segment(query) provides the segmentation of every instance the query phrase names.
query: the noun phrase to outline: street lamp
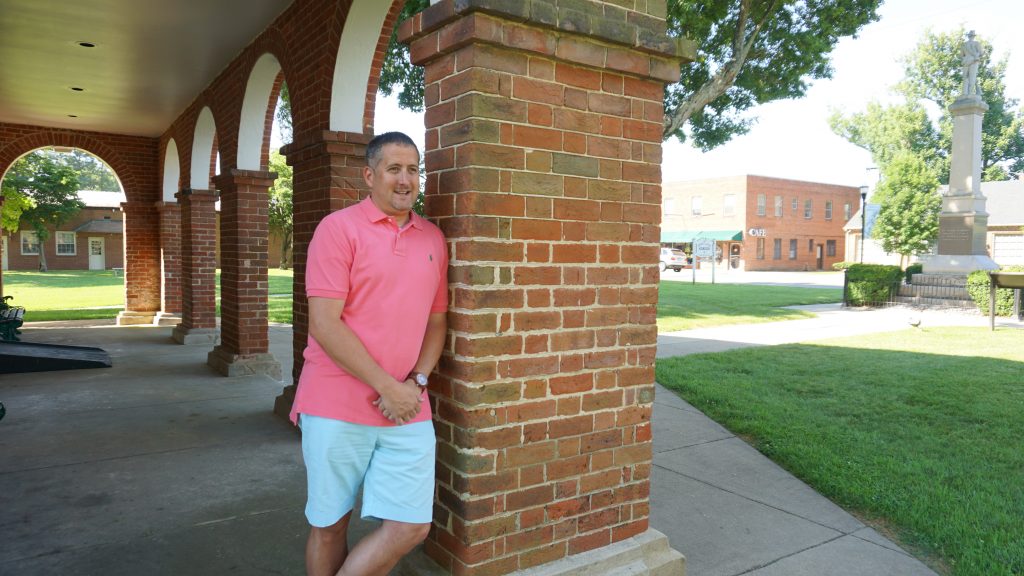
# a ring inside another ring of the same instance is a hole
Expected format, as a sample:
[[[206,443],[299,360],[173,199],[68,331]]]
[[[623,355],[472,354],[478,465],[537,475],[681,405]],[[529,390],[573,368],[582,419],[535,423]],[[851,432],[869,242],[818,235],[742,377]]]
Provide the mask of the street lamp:
[[[862,222],[860,244],[860,263],[863,264],[864,258],[864,244],[866,233],[866,199],[869,188],[866,184],[860,187],[860,194],[862,203],[861,208],[861,216]]]

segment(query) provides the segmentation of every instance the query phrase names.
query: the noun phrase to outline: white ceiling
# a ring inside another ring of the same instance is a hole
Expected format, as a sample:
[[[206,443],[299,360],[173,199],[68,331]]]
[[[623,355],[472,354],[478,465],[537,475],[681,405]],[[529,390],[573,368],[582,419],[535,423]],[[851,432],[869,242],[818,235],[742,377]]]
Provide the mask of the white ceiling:
[[[0,0],[0,122],[38,125],[153,137],[161,135],[194,99],[261,31],[291,4],[293,0]],[[97,44],[95,48],[84,48],[77,44],[84,41]]]

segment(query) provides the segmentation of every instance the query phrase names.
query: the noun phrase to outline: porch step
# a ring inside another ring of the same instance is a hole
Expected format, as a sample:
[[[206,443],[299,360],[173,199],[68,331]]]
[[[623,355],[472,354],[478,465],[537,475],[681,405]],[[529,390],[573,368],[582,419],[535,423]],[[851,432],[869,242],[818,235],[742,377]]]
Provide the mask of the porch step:
[[[932,298],[943,299],[972,300],[965,286],[947,285],[924,285],[912,284],[910,285],[901,285],[899,289],[899,296],[908,297]]]
[[[897,296],[893,299],[894,303],[912,307],[934,309],[956,309],[968,312],[977,312],[978,310],[974,301],[970,299],[942,298],[936,298],[909,296]]]
[[[967,275],[945,274],[925,274],[921,273],[912,275],[911,280],[912,285],[931,286],[949,286],[966,287],[967,279]]]

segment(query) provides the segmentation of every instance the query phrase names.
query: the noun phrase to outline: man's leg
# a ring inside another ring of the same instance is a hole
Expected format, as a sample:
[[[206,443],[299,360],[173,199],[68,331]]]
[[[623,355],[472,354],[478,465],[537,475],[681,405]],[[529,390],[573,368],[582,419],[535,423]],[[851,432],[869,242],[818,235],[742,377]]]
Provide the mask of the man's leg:
[[[387,520],[383,520],[381,526],[364,538],[354,547],[342,566],[337,572],[337,576],[385,576],[401,559],[426,538],[431,524],[413,524]]]
[[[352,513],[351,511],[334,524],[325,528],[312,527],[307,541],[306,552],[306,567],[308,576],[334,576],[345,561],[348,555],[347,530]]]

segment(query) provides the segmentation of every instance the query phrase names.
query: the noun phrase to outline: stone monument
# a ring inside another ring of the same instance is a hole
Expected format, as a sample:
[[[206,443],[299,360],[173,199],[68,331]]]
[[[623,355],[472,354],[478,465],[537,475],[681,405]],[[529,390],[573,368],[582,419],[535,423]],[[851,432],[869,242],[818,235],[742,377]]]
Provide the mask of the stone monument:
[[[975,40],[975,32],[970,31],[962,49],[963,75],[962,94],[949,108],[954,120],[949,187],[942,199],[942,210],[939,217],[939,234],[937,254],[923,258],[924,274],[967,274],[976,270],[998,269],[998,265],[987,255],[986,238],[988,215],[985,208],[986,200],[981,191],[982,121],[988,107],[981,97],[977,79],[982,50],[980,43]]]

